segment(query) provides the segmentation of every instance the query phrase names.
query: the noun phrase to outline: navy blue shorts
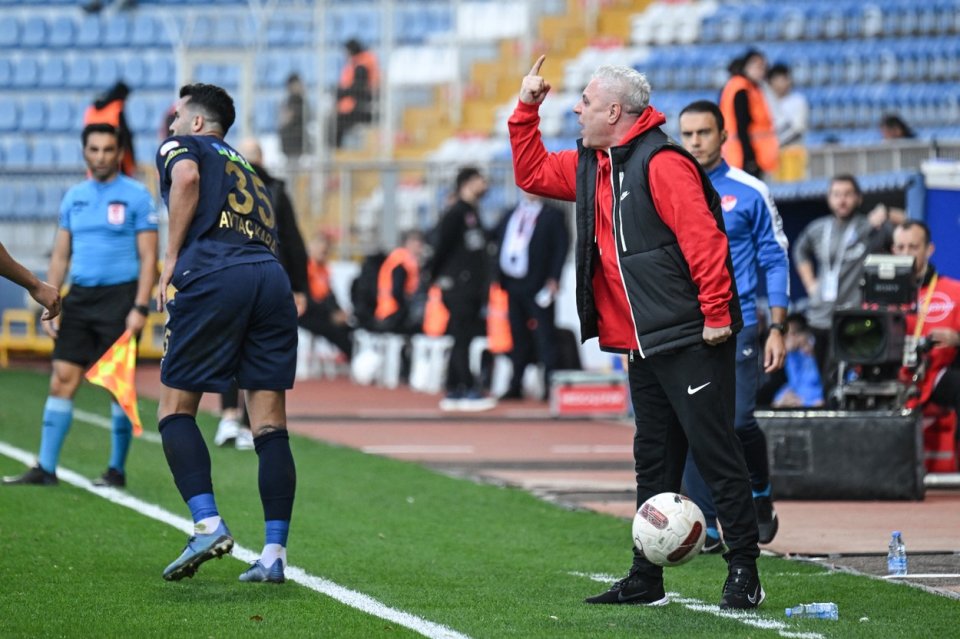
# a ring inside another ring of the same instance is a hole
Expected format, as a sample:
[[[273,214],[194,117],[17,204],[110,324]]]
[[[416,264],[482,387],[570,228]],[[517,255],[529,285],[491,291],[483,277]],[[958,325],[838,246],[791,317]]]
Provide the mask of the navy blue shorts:
[[[168,317],[165,334],[164,356],[161,362],[161,382],[168,387],[195,392],[227,392],[234,379],[243,390],[285,390],[293,387],[296,367],[297,335],[297,317],[288,278],[278,261],[267,261],[232,266],[195,279],[167,304]]]

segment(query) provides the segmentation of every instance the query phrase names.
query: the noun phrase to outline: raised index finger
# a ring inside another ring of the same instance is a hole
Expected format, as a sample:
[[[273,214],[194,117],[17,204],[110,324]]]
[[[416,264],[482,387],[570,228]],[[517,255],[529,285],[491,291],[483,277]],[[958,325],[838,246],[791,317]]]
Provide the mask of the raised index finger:
[[[542,53],[531,69],[528,75],[531,76],[538,76],[542,65],[545,59],[546,55]]]

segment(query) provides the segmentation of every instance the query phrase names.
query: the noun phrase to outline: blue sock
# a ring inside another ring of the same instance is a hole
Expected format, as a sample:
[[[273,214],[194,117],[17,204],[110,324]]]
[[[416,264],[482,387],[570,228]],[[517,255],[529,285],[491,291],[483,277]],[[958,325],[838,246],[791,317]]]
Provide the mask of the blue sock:
[[[771,485],[769,482],[764,489],[760,491],[755,491],[757,490],[752,491],[753,498],[764,497],[770,497],[771,493]]]
[[[708,526],[706,529],[707,536],[714,538],[720,538],[720,534],[718,529],[714,526],[712,527]]]
[[[73,410],[73,400],[49,396],[46,401],[44,409],[42,422],[41,441],[38,462],[41,467],[48,472],[55,472],[62,446],[71,425]]]
[[[122,473],[125,472],[125,463],[129,449],[132,437],[132,424],[118,403],[112,401],[111,406],[112,427],[111,448],[111,455],[109,463],[109,467],[116,469]]]
[[[213,493],[203,493],[195,496],[187,500],[187,504],[195,523],[210,517],[219,516],[219,514]]]
[[[265,544],[276,544],[285,547],[287,544],[290,522],[289,520],[269,520],[265,522]]]

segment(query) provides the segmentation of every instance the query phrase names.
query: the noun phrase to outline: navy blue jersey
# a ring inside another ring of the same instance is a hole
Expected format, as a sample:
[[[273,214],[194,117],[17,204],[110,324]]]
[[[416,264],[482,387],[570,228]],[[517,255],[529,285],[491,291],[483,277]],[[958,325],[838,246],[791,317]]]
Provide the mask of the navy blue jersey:
[[[172,284],[179,290],[197,278],[227,267],[276,259],[278,244],[275,213],[268,189],[249,163],[232,147],[216,136],[176,136],[167,139],[159,148],[156,161],[159,174],[161,195],[168,208],[172,168],[178,161],[189,160],[198,163],[200,179],[199,199],[195,214],[179,254]]]

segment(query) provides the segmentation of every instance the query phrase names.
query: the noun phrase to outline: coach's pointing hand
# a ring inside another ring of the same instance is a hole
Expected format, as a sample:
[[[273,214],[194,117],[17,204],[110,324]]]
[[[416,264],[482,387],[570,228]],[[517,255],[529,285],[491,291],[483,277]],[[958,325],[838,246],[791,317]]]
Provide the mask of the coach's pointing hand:
[[[519,100],[525,104],[532,105],[542,103],[552,86],[545,81],[543,77],[539,75],[541,67],[545,59],[546,55],[541,55],[533,66],[528,74],[523,77]]]

